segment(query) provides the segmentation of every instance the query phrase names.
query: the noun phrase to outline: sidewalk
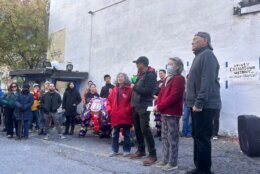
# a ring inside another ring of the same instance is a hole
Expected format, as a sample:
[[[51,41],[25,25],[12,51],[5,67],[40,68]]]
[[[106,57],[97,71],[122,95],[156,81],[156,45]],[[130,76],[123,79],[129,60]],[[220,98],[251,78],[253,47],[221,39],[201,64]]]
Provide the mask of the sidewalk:
[[[111,150],[110,139],[101,139],[89,133],[85,138],[78,138],[77,134],[64,140],[60,140],[55,130],[53,131],[54,135],[47,141],[43,140],[43,136],[39,136],[32,132],[30,139],[28,140],[17,141],[13,139],[10,140],[5,137],[3,132],[0,133],[0,152],[1,156],[0,161],[1,174],[45,174],[49,173],[62,174],[73,173],[77,174],[86,173],[110,173],[117,174],[127,173],[131,174],[156,173],[154,174],[165,173],[154,166],[146,167],[142,165],[142,160],[133,160],[125,158],[120,155],[116,157],[107,157]],[[236,141],[231,141],[227,139],[220,139],[213,142],[213,152],[212,156],[213,160],[213,171],[217,174],[256,174],[260,173],[260,158],[250,158],[241,153],[239,146]],[[192,152],[193,148],[193,143],[191,138],[180,138],[179,161],[179,169],[170,173],[180,174],[184,174],[185,171],[193,168],[193,156]],[[159,160],[161,157],[161,142],[156,139],[156,144]],[[135,153],[135,148],[131,150]]]

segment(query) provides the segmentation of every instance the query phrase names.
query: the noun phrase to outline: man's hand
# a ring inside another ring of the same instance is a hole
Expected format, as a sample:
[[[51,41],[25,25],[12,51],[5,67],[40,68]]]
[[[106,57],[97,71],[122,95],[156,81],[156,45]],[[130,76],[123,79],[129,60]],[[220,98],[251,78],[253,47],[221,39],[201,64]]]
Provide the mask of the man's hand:
[[[201,112],[203,110],[201,109],[200,109],[195,106],[193,106],[192,109],[193,112]]]
[[[132,88],[135,86],[132,82],[131,87]]]
[[[158,96],[154,95],[154,99],[157,100],[158,98]]]

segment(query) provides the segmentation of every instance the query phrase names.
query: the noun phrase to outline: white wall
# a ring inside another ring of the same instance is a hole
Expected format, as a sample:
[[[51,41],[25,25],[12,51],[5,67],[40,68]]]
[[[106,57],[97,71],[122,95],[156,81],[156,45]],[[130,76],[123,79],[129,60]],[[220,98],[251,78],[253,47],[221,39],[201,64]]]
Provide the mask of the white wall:
[[[248,60],[257,60],[260,56],[260,13],[243,16],[233,16],[233,6],[237,5],[238,0],[220,0],[216,1],[208,0],[165,0],[161,1],[157,0],[128,0],[114,6],[98,12],[92,16],[92,40],[90,39],[91,23],[91,16],[88,11],[94,11],[121,0],[62,0],[51,0],[50,33],[57,31],[63,28],[66,28],[66,45],[65,60],[73,62],[75,69],[90,72],[90,79],[96,83],[99,89],[103,84],[103,75],[107,73],[114,77],[119,72],[126,72],[131,76],[136,73],[136,67],[131,61],[142,55],[147,56],[150,60],[150,64],[157,69],[164,68],[169,56],[179,56],[186,64],[187,60],[191,63],[194,56],[191,50],[191,41],[194,34],[199,31],[206,31],[211,34],[214,51],[219,60],[221,67],[220,77],[222,87],[221,91],[222,95],[223,107],[221,114],[221,123],[220,130],[231,134],[236,133],[237,119],[238,114],[256,114],[260,115],[260,94],[259,85],[254,84],[248,85],[231,85],[226,90],[224,83],[226,75],[225,66],[225,61],[234,62],[238,62]]]

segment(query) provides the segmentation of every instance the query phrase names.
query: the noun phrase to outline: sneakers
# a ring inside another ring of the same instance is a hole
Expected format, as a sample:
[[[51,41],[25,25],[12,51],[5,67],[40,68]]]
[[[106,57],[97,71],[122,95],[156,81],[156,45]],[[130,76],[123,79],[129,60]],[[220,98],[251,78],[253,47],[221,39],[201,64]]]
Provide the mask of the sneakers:
[[[49,135],[47,134],[44,138],[44,140],[49,140]]]
[[[116,152],[111,152],[109,155],[109,157],[113,157],[119,154]]]
[[[7,135],[7,138],[13,138],[13,135]]]
[[[166,165],[161,168],[162,170],[167,172],[170,171],[178,169],[178,166],[173,166],[169,164]]]
[[[135,154],[131,154],[130,157],[132,159],[140,158],[144,156],[146,156],[145,152],[141,152],[137,151]]]
[[[63,135],[64,134],[60,134],[60,139],[65,139],[67,137],[63,136]]]
[[[167,165],[167,163],[163,161],[161,161],[157,163],[156,167],[159,167],[160,168],[166,165]]]
[[[130,156],[130,152],[123,152],[123,157],[129,157]]]
[[[157,158],[155,157],[147,157],[143,162],[144,167],[145,166],[149,166],[154,164],[157,160]]]
[[[212,140],[213,139],[214,140],[218,140],[218,136],[213,136]]]

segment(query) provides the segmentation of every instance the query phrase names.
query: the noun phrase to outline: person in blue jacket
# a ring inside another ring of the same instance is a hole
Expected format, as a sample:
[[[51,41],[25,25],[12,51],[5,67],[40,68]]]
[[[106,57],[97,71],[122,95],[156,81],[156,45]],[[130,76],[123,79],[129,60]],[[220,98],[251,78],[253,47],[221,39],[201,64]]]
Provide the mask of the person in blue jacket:
[[[15,114],[16,123],[15,121],[16,133],[17,139],[21,139],[22,136],[22,134],[25,139],[28,139],[29,135],[29,122],[32,118],[32,114],[31,107],[33,105],[34,99],[33,95],[31,94],[29,90],[30,86],[28,84],[24,84],[22,88],[22,90],[18,97],[18,98],[15,104],[16,106]]]

